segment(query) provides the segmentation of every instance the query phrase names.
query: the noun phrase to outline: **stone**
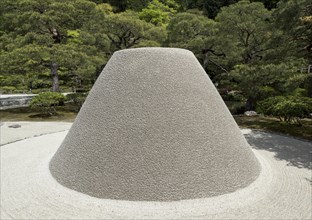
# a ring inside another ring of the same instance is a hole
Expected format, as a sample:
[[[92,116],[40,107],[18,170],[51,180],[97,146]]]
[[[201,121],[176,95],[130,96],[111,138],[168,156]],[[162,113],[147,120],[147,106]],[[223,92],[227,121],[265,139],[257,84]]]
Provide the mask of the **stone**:
[[[20,128],[22,126],[18,124],[12,124],[14,125],[10,125],[7,127],[12,128]]]
[[[258,161],[212,82],[192,52],[183,49],[165,48],[141,48],[122,50],[114,53],[102,72],[91,90],[74,123],[63,142],[51,160],[50,165],[51,174],[58,182],[66,187],[91,196],[100,198],[136,201],[172,201],[216,196],[236,191],[249,185],[259,176],[260,166]]]
[[[253,111],[246,111],[244,114],[244,115],[249,116],[257,116],[258,115],[257,112]]]

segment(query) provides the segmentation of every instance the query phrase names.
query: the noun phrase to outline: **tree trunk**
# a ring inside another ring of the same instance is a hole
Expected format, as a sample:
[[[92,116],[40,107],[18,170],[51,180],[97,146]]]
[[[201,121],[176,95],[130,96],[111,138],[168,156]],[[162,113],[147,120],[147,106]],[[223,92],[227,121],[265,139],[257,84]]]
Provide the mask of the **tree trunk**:
[[[308,75],[306,85],[308,86],[306,86],[308,94],[308,97],[312,98],[312,72],[307,74],[310,74]]]
[[[246,110],[249,111],[256,109],[255,108],[255,100],[253,98],[249,97],[246,102]]]
[[[52,62],[51,67],[52,84],[52,92],[59,92],[59,81],[58,70],[58,66],[56,62]]]

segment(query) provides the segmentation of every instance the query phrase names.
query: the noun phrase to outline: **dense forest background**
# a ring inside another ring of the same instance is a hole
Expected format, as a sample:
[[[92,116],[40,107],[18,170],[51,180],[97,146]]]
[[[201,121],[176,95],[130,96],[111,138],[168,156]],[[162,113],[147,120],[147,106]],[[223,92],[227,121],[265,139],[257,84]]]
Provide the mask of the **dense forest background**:
[[[254,109],[259,105],[260,109],[269,111],[271,105],[284,102],[284,106],[297,112],[306,106],[304,114],[311,110],[312,84],[312,4],[310,0],[256,0],[252,1],[222,0],[14,0],[2,0],[0,4],[0,79],[1,93],[39,93],[45,91],[67,92],[74,91],[88,91],[113,53],[117,50],[128,48],[147,47],[176,47],[190,49],[196,56],[226,102],[244,103],[244,109]],[[236,110],[242,106],[235,106]]]

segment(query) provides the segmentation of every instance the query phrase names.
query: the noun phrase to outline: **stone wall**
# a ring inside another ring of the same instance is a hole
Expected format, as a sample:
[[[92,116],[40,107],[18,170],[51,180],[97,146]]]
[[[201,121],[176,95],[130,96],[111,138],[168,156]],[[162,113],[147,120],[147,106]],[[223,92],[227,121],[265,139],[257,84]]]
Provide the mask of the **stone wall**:
[[[30,102],[34,96],[38,95],[36,94],[7,94],[5,95],[0,95],[0,110],[13,109],[11,108],[25,107],[29,106]],[[69,94],[71,94],[71,92],[67,92],[69,93],[61,93],[65,96]]]
[[[0,95],[0,110],[4,110],[14,108],[20,107],[24,107],[28,106],[31,100],[37,94],[18,94],[14,95],[10,94],[11,95]]]

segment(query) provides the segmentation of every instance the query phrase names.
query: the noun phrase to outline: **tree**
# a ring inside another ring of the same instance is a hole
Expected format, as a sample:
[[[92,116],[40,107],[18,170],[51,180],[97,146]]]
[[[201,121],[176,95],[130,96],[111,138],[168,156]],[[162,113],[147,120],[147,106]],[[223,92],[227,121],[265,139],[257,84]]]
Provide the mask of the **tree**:
[[[172,45],[177,45],[181,46],[185,48],[189,48],[188,45],[190,45],[190,41],[191,41],[196,38],[204,38],[207,36],[211,35],[211,29],[212,31],[214,25],[214,21],[206,18],[206,17],[189,13],[180,13],[173,17],[172,19],[168,26],[167,31],[168,29],[168,42]]]
[[[271,48],[264,58],[263,62],[279,63],[294,59],[305,59],[307,62],[301,66],[301,71],[306,74],[304,85],[308,92],[308,96],[312,98],[312,73],[308,74],[309,65],[312,65],[312,19],[311,15],[312,11],[312,5],[310,1],[302,0],[297,0],[287,1],[281,0],[278,4],[277,9],[274,11],[272,19],[272,28],[274,31],[269,42]]]
[[[73,103],[75,105],[77,113],[78,111],[79,113],[79,109],[80,110],[82,106],[85,101],[88,94],[89,93],[71,93],[66,95],[66,100]]]
[[[33,81],[46,78],[48,74],[51,78],[51,83],[52,91],[60,91],[60,74],[64,76],[71,72],[81,72],[87,69],[87,72],[95,72],[98,65],[105,62],[105,57],[96,48],[96,41],[92,40],[92,35],[88,35],[86,30],[81,30],[86,22],[90,21],[99,13],[96,9],[96,4],[86,0],[78,0],[74,1],[66,0],[63,1],[59,0],[43,0],[20,0],[12,2],[5,0],[7,4],[1,4],[2,20],[0,27],[1,33],[0,38],[6,40],[8,44],[1,44],[1,73],[8,75],[19,75],[30,81],[27,86],[32,90]],[[75,43],[72,39],[76,39]]]
[[[198,1],[202,4],[202,6],[205,16],[206,14],[209,18],[214,19],[220,11],[221,8],[238,2],[238,0],[203,0]]]
[[[219,45],[221,45],[224,54],[230,65],[234,65],[238,63],[250,64],[261,60],[268,48],[266,44],[270,37],[270,33],[268,26],[270,23],[270,13],[262,4],[257,2],[251,3],[247,1],[240,1],[238,3],[222,8],[216,19],[218,26]]]
[[[168,6],[157,0],[152,0],[147,6],[147,8],[143,8],[141,12],[139,14],[140,19],[144,20],[149,23],[151,23],[157,26],[161,26],[166,25],[168,24],[172,15],[176,13],[176,11],[175,9]]]
[[[56,107],[65,101],[65,97],[63,94],[55,92],[46,92],[38,95],[33,98],[30,103],[30,107],[34,109],[38,109],[49,116],[57,114]]]
[[[123,12],[127,10],[132,10],[139,11],[143,8],[145,8],[150,1],[151,0],[90,0],[98,4],[100,4],[105,3],[113,6],[114,10],[114,12],[118,13]]]
[[[280,0],[251,0],[251,2],[262,2],[267,9],[272,10],[270,9],[274,9],[276,8],[278,3]]]
[[[288,123],[293,123],[298,125],[302,125],[301,120],[303,118],[308,117],[312,110],[312,98],[305,97],[289,96],[278,96],[274,97],[271,97],[262,101],[260,101],[257,107],[257,111],[266,115],[276,116],[280,118],[281,121],[284,121]]]
[[[140,19],[137,12],[132,11],[124,12],[107,16],[107,20],[104,25],[105,25],[107,33],[107,37],[109,38],[111,42],[110,51],[114,52],[114,51],[133,47],[137,47],[141,44],[144,44],[144,46],[149,46],[147,45],[156,46],[154,45],[160,46],[159,41],[164,39],[166,36],[164,29],[160,27],[156,27],[152,24],[148,23],[145,21]]]
[[[247,110],[255,109],[257,102],[272,96],[292,94],[298,87],[302,87],[307,76],[306,74],[300,72],[300,68],[303,64],[305,60],[294,60],[286,63],[274,64],[247,65],[245,64],[241,65],[237,65],[233,71],[231,71],[230,76],[238,83],[238,87],[243,93],[243,94],[247,99],[246,106]]]
[[[167,28],[168,32],[168,45],[172,47],[179,47],[188,49],[194,52],[194,53],[201,63],[206,70],[214,81],[214,72],[216,72],[215,68],[220,69],[224,69],[219,64],[215,62],[216,57],[223,56],[225,55],[218,52],[218,47],[215,43],[216,37],[216,22],[204,16],[195,14],[187,13],[179,13],[174,17],[173,17]]]
[[[176,0],[176,1],[180,6],[181,4],[180,11],[185,11],[189,12],[195,9],[197,9],[203,12],[204,15],[211,19],[214,19],[219,12],[222,7],[228,6],[237,2],[239,1],[237,0]]]
[[[274,27],[279,30],[280,35],[275,38],[282,42],[287,42],[287,47],[279,46],[279,52],[284,58],[291,55],[294,56],[308,58],[311,65],[312,61],[312,5],[311,1],[307,0],[297,0],[287,1],[283,0],[279,2],[278,6],[273,15],[274,17]]]

